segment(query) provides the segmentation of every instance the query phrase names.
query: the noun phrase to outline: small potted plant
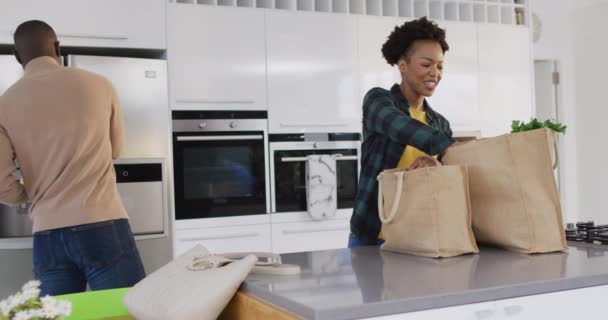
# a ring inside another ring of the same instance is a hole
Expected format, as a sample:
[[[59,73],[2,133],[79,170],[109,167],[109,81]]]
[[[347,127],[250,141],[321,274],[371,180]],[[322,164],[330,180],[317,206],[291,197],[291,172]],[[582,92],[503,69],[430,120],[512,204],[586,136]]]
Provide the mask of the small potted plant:
[[[61,300],[57,300],[49,296],[40,298],[40,281],[32,280],[23,285],[22,290],[0,302],[0,320],[60,320],[70,315],[72,307],[70,302]]]

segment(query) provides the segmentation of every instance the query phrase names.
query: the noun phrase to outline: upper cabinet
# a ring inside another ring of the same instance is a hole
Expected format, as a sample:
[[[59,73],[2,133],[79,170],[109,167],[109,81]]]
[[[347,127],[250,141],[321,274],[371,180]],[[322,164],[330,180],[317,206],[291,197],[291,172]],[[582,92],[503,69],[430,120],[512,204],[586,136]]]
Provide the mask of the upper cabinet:
[[[361,16],[358,20],[358,41],[359,63],[359,83],[360,87],[359,106],[362,106],[362,101],[365,95],[371,88],[378,87],[390,89],[393,84],[401,82],[401,76],[396,67],[389,65],[383,57],[381,49],[388,36],[394,29],[398,25],[402,24],[408,20],[401,18],[396,18],[369,16]]]
[[[310,12],[301,12],[274,10],[266,10],[267,31],[266,36],[267,50],[269,133],[302,132],[359,132],[361,128],[361,103],[358,98],[356,16]]]
[[[478,39],[479,83],[479,99],[481,114],[481,132],[484,137],[490,137],[511,132],[511,120],[530,120],[533,114],[532,65],[529,29],[515,26],[507,26],[487,24],[477,24]]]
[[[45,21],[54,28],[60,41],[63,46],[162,49],[166,48],[166,35],[165,14],[166,0],[111,0],[97,1],[63,0],[44,1],[36,0],[1,0],[0,5],[0,43],[13,44],[13,32],[20,23],[33,19]]]
[[[480,130],[479,113],[479,91],[477,39],[475,25],[455,22],[439,22],[440,27],[446,30],[446,40],[450,47],[444,57],[444,69],[441,82],[440,82],[434,95],[428,99],[430,106],[449,120],[453,132],[464,132]]]
[[[238,8],[185,4],[169,4],[167,20],[168,28],[168,53],[171,108],[183,110],[191,109],[204,110],[267,110],[265,39],[264,10],[249,8]]]

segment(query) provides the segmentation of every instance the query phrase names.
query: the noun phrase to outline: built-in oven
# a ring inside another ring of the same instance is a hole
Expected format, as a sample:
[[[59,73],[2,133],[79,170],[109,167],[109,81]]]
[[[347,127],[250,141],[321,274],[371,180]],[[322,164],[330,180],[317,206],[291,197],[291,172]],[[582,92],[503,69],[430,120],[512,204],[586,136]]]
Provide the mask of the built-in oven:
[[[268,168],[267,115],[265,111],[172,111],[173,133],[175,216],[176,220],[252,215],[268,213],[270,205]]]
[[[355,133],[322,133],[320,134],[270,134],[271,174],[271,189],[272,199],[271,212],[276,213],[286,213],[290,212],[307,213],[306,173],[307,155],[332,155],[336,160],[337,209],[349,216],[353,207],[357,190],[361,148],[360,135]]]

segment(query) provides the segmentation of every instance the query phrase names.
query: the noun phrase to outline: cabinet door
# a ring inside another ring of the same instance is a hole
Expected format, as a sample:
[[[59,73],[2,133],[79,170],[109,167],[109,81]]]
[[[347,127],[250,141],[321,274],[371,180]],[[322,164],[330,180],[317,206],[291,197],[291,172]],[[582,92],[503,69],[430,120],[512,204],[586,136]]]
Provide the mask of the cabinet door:
[[[498,313],[502,315],[504,319],[522,320],[533,319],[568,319],[577,318],[581,319],[590,318],[596,318],[605,312],[605,298],[608,293],[608,286],[597,286],[573,290],[569,290],[551,293],[535,295],[496,301]]]
[[[454,132],[463,131],[475,131],[480,129],[479,117],[478,84],[478,70],[477,39],[475,25],[452,22],[441,22],[440,27],[446,29],[446,38],[450,48],[445,54],[444,61],[444,70],[442,79],[434,95],[428,99],[430,106],[443,115],[449,121]]]
[[[427,310],[401,314],[370,318],[365,319],[367,320],[426,320],[447,319],[470,320],[484,320],[503,319],[497,311],[495,301],[489,301],[491,302],[486,302],[471,304],[449,307]]]
[[[67,46],[87,46],[165,49],[165,0],[131,0],[127,1],[115,0],[93,1],[67,0],[42,1],[38,0],[3,0],[0,4],[0,43],[13,43],[12,34],[17,26],[24,21],[34,19],[45,21],[54,28],[62,45]]]
[[[389,89],[396,83],[401,83],[401,76],[396,66],[391,66],[387,63],[382,54],[381,49],[389,34],[393,31],[396,26],[403,24],[406,20],[399,18],[380,17],[370,16],[361,16],[358,20],[358,41],[359,63],[359,80],[360,86],[359,107],[362,107],[362,101],[368,91],[375,87],[379,87]]]
[[[532,116],[533,112],[532,77],[532,61],[530,47],[529,29],[518,26],[512,26],[485,24],[477,24],[479,59],[479,96],[481,115],[481,127],[482,135],[486,137],[493,136],[510,132],[511,120],[523,120],[528,121]]]
[[[185,4],[170,4],[168,8],[168,54],[170,81],[170,100],[172,109],[241,110],[267,110],[266,87],[266,75],[264,25],[264,10],[259,9],[203,6],[196,6]]]
[[[271,251],[271,241],[270,228],[269,224],[261,224],[259,225],[228,227],[221,227],[197,229],[179,230],[175,230],[174,256],[178,256],[190,249],[195,245],[200,244],[204,246],[212,253],[241,252],[267,252]]]
[[[275,10],[267,10],[267,59],[268,67],[269,129],[270,133],[305,132],[359,132],[361,125],[361,105],[358,98],[357,79],[356,17],[347,15],[294,12]]]
[[[349,219],[341,220],[311,221],[306,222],[284,223],[273,223],[271,227],[272,231],[273,252],[282,253],[310,251],[335,249],[347,247],[350,228]]]

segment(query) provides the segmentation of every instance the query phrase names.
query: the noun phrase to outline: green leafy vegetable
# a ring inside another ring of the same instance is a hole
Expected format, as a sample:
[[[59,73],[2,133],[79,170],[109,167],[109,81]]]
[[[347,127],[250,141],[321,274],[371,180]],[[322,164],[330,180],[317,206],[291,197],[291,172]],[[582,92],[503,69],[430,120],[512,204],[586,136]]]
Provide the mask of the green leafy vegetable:
[[[513,121],[511,126],[512,130],[512,133],[517,132],[521,132],[538,129],[543,128],[548,128],[553,130],[559,133],[565,133],[567,128],[568,127],[560,123],[555,123],[550,120],[545,120],[547,121],[542,122],[535,118],[533,118],[530,122],[526,123],[522,121],[516,120]]]

